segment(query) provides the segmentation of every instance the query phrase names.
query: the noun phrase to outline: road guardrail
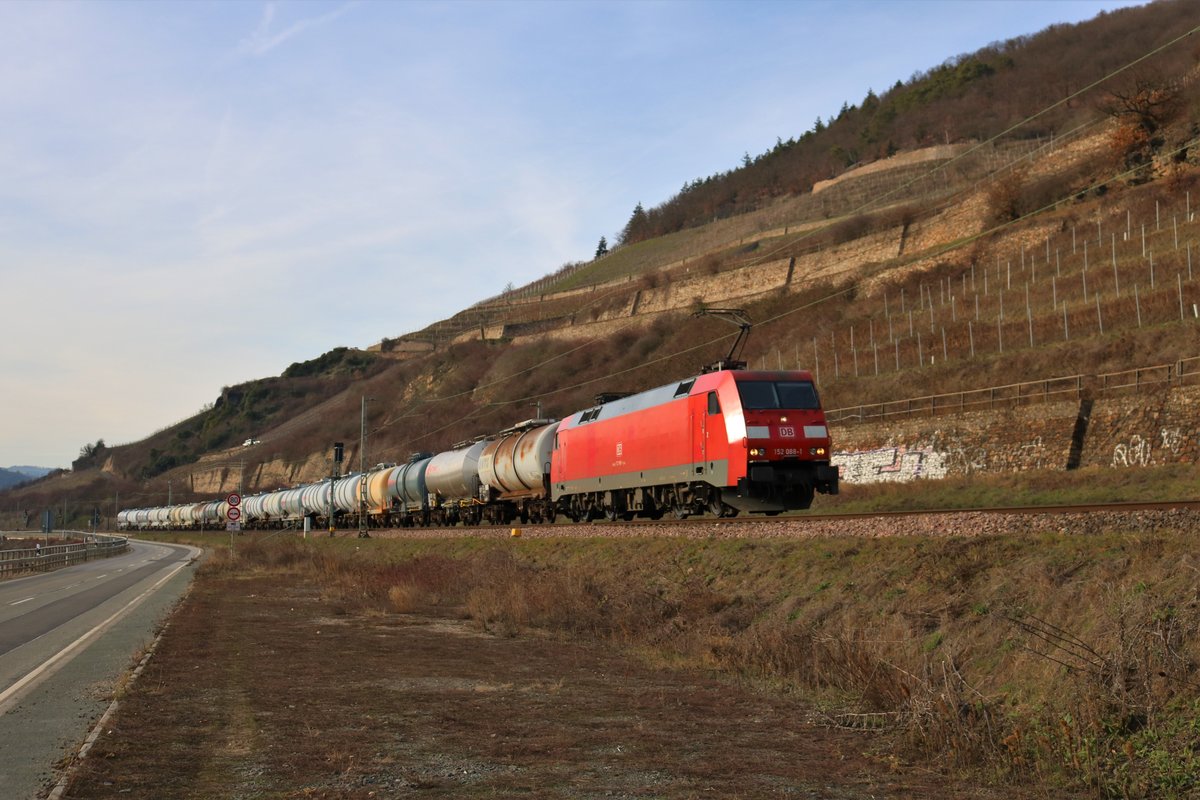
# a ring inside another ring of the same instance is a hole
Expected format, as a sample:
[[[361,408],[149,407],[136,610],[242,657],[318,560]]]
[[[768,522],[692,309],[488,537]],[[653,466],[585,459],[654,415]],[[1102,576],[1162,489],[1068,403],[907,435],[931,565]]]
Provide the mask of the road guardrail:
[[[75,531],[55,531],[56,535],[72,537],[81,541],[16,549],[0,549],[0,578],[27,572],[43,572],[100,558],[110,557],[127,551],[129,545],[126,537]],[[0,532],[1,535],[10,540],[28,538],[28,532]]]

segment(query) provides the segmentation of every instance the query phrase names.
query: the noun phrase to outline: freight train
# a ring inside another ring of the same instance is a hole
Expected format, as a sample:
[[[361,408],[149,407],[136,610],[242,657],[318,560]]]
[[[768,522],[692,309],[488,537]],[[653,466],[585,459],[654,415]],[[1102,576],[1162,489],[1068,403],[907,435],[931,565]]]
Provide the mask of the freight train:
[[[364,512],[371,527],[435,526],[552,522],[562,515],[574,521],[675,517],[709,514],[724,518],[743,512],[770,515],[809,507],[816,493],[838,493],[838,469],[830,463],[831,441],[817,391],[809,371],[751,371],[743,369],[718,369],[633,395],[602,395],[592,406],[560,420],[534,419],[436,454],[418,453],[401,465],[382,464],[366,472],[246,497],[239,508],[245,528],[298,528],[307,517],[313,527],[358,525]],[[225,528],[229,507],[226,500],[119,511],[119,529]]]

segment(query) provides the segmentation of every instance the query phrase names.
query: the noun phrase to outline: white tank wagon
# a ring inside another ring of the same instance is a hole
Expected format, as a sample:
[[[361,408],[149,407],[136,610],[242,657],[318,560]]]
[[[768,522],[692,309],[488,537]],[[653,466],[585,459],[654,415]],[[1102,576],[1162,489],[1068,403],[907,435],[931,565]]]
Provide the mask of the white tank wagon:
[[[264,517],[264,505],[267,494],[258,494],[243,498],[241,505],[243,523],[248,526],[260,524]],[[214,501],[206,511],[206,520],[210,508],[213,519],[215,519],[219,501]]]
[[[304,511],[302,503],[302,495],[304,486],[283,490],[280,493],[280,506],[282,510],[282,521],[286,524],[293,523],[304,517]]]
[[[431,519],[438,524],[455,524],[461,519],[464,524],[477,524],[482,520],[480,494],[479,459],[489,440],[481,441],[433,456],[426,468],[425,477],[427,490],[431,498],[430,507]]]
[[[400,512],[400,524],[408,527],[429,524],[429,494],[426,482],[426,470],[433,456],[419,452],[411,457],[409,463],[400,465],[392,469],[388,475],[387,489],[388,495],[396,501]]]
[[[487,488],[488,520],[496,523],[505,524],[519,517],[522,522],[554,520],[554,512],[549,489],[550,464],[558,421],[530,420],[502,432],[500,438],[488,443],[481,454],[478,467],[479,477]]]
[[[281,490],[270,492],[264,496],[262,507],[262,516],[263,524],[270,526],[283,519],[282,496],[283,494]]]
[[[340,513],[347,514],[351,513],[356,514],[359,508],[362,475],[358,473],[352,473],[337,480],[333,488],[333,498],[335,514]]]
[[[368,472],[365,479],[365,484],[367,507],[367,512],[371,521],[376,524],[386,526],[390,521],[393,497],[389,493],[389,479],[395,464],[381,464]]]
[[[323,518],[328,515],[331,480],[327,479],[319,483],[310,484],[302,488],[301,500],[305,515]]]
[[[190,528],[200,528],[204,520],[204,512],[207,502],[198,502],[190,505]]]

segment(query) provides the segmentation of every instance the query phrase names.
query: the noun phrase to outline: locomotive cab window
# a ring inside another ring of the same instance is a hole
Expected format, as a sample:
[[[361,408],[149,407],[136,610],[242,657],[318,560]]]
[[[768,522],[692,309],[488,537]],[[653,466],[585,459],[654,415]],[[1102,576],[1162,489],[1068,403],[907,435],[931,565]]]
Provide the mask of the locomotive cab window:
[[[708,406],[707,411],[710,416],[721,415],[721,407],[716,392],[710,391],[707,396],[707,402]]]
[[[736,383],[743,408],[749,410],[790,409],[811,410],[820,408],[816,390],[811,381],[746,381]]]

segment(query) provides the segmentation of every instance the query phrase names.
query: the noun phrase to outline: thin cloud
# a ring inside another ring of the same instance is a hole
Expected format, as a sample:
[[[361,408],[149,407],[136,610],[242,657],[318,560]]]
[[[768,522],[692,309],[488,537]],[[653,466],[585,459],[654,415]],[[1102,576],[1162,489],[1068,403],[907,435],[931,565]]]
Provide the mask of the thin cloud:
[[[320,16],[301,19],[279,32],[272,32],[277,4],[273,2],[266,4],[257,29],[251,35],[240,42],[236,52],[240,55],[262,56],[294,37],[307,30],[323,26],[339,18],[352,8],[357,3],[347,3],[331,12]]]

